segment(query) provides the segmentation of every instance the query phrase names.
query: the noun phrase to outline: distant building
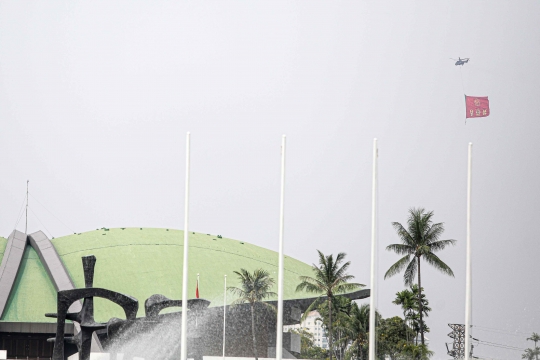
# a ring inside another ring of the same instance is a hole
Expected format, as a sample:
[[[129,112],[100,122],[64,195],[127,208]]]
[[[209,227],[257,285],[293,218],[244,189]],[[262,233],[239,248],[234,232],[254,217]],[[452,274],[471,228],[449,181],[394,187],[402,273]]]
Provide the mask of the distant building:
[[[297,330],[303,329],[313,335],[314,345],[318,346],[327,350],[328,346],[328,339],[325,331],[322,325],[322,321],[320,319],[320,313],[317,311],[311,311],[306,318],[306,319],[299,324],[292,325],[288,325],[284,326],[284,332],[287,332],[292,329]]]

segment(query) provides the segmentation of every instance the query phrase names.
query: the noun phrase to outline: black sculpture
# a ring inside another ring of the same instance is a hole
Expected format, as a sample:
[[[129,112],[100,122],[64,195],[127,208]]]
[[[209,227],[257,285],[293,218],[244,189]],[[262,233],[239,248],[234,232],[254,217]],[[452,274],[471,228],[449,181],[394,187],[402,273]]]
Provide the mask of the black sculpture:
[[[154,294],[145,301],[145,315],[148,317],[154,317],[158,315],[160,311],[166,308],[173,307],[182,307],[182,300],[173,300],[169,299],[163,295],[159,294]],[[205,299],[195,298],[197,299],[188,299],[188,309],[193,310],[202,310],[206,309],[211,302]]]
[[[58,291],[57,306],[57,313],[49,313],[44,316],[57,318],[57,326],[56,337],[48,340],[55,341],[52,360],[64,360],[64,342],[76,344],[79,352],[79,360],[89,360],[93,333],[107,328],[107,324],[94,322],[94,314],[93,297],[99,297],[104,298],[117,304],[123,308],[127,320],[131,320],[135,319],[138,309],[138,300],[132,297],[106,289],[100,288],[93,288],[94,269],[96,261],[95,256],[91,255],[82,257],[85,283],[85,288],[68,290]],[[75,337],[65,337],[64,330],[66,319],[76,322],[80,325],[80,331]],[[67,313],[70,306],[81,299],[84,299],[81,311],[74,313]]]
[[[102,288],[93,288],[94,271],[96,260],[95,256],[91,255],[82,257],[85,284],[85,288],[59,291],[57,301],[57,313],[49,313],[44,316],[57,318],[57,328],[56,337],[48,340],[55,342],[52,360],[64,360],[64,343],[77,345],[80,360],[89,360],[93,334],[99,331],[101,336],[106,333],[105,339],[113,339],[125,341],[152,330],[156,326],[161,326],[166,317],[171,319],[170,315],[180,323],[181,313],[162,315],[158,314],[166,308],[182,306],[182,300],[172,300],[160,294],[151,295],[145,302],[145,317],[136,318],[138,307],[138,300],[133,297]],[[190,327],[188,348],[192,357],[196,359],[202,359],[202,353],[204,345],[201,341],[202,333],[202,328],[206,321],[204,314],[210,303],[207,299],[188,299],[188,309],[191,314],[187,321]],[[121,306],[125,313],[126,319],[111,318],[107,323],[97,323],[94,319],[93,297],[100,297],[111,301]],[[75,337],[65,337],[64,329],[66,320],[74,321],[80,325],[80,331]],[[84,299],[80,312],[68,312],[69,307],[80,299]],[[112,359],[116,358],[117,353],[112,352]]]

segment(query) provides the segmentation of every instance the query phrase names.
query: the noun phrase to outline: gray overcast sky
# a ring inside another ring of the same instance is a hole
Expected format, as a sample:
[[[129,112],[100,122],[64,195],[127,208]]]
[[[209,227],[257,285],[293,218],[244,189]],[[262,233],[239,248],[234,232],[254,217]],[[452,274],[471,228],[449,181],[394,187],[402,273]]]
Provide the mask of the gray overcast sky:
[[[277,2],[53,1],[0,2],[0,154],[4,171],[0,184],[0,235],[7,236],[13,229],[29,178],[31,194],[66,224],[60,222],[30,197],[31,207],[43,224],[31,213],[28,231],[43,230],[55,237],[104,227],[183,227],[184,148],[186,131],[192,131],[191,227],[195,231],[220,234],[276,250],[278,237],[280,134],[288,135],[286,202],[286,253],[311,264],[316,261],[316,248],[326,253],[347,252],[357,281],[369,284],[371,161],[372,138],[380,139],[379,217],[380,275],[399,257],[382,249],[398,239],[389,223],[406,220],[408,207],[419,206],[435,211],[435,221],[446,222],[445,238],[458,239],[457,246],[441,253],[441,258],[455,270],[456,278],[449,278],[424,265],[423,284],[433,310],[428,322],[435,359],[447,359],[444,341],[449,341],[447,324],[464,322],[466,182],[467,142],[474,142],[473,226],[474,286],[473,324],[520,333],[514,335],[475,330],[474,335],[484,340],[521,347],[532,346],[523,340],[533,331],[540,332],[539,243],[535,225],[540,215],[539,169],[540,101],[540,3],[536,1],[511,1]],[[400,276],[381,282],[378,305],[384,317],[402,313],[391,301],[403,285]],[[490,97],[491,117],[464,122],[464,94]],[[479,345],[474,354],[501,359],[518,359],[522,353]],[[471,62],[460,69],[448,57],[471,57]]]

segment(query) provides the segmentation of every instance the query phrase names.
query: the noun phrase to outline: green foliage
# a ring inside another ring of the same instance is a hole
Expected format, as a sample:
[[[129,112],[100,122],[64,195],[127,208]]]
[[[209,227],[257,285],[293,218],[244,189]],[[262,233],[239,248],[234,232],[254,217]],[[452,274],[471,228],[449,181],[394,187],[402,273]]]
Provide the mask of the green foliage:
[[[274,279],[270,277],[268,272],[262,269],[258,269],[251,273],[245,269],[241,269],[240,272],[234,271],[238,276],[240,283],[240,287],[228,287],[227,290],[239,297],[232,303],[232,307],[245,303],[249,303],[251,308],[252,335],[253,349],[255,360],[258,360],[257,347],[255,328],[255,304],[261,304],[273,310],[276,310],[274,306],[263,301],[264,300],[277,295],[274,292],[270,291],[274,283]]]
[[[528,340],[533,341],[535,344],[535,348],[536,346],[538,341],[539,343],[540,339],[540,335],[537,333],[533,332],[533,333],[530,337],[525,340]]]
[[[538,355],[540,355],[540,348],[536,347],[533,349],[529,349],[531,348],[525,349],[524,355],[523,353],[522,355],[522,359],[530,360],[534,360],[537,359]]]
[[[400,352],[395,359],[400,360],[427,360],[434,355],[434,352],[429,350],[426,345],[403,344]]]
[[[334,353],[339,360],[368,360],[370,326],[369,328],[370,306],[367,304],[359,305],[345,297],[335,296],[331,306],[333,315],[332,324],[334,340]],[[383,360],[388,358],[392,360],[413,359],[426,359],[433,354],[427,347],[410,343],[407,339],[412,339],[415,334],[415,330],[406,324],[405,320],[398,316],[385,319],[376,311],[376,319],[377,359]],[[318,308],[324,328],[328,329],[329,317],[329,304],[325,301]]]
[[[301,352],[299,358],[306,359],[326,359],[328,356],[328,352],[327,350],[317,346],[314,343],[314,338],[312,334],[304,329],[298,329],[296,330],[294,329],[289,331],[300,335],[301,339]]]
[[[328,335],[328,329],[332,329],[333,348],[337,358],[342,359],[350,340],[349,336],[352,318],[351,316],[354,306],[358,307],[356,304],[346,297],[340,296],[335,296],[333,301],[331,302],[332,310],[331,308],[332,316],[332,326],[329,327],[330,316],[329,307],[329,302],[325,302],[320,304],[317,309],[321,317],[320,319],[323,325]]]
[[[333,323],[332,314],[334,295],[345,292],[359,289],[366,285],[355,283],[349,283],[355,277],[346,273],[351,263],[349,262],[342,264],[346,255],[345,253],[339,253],[335,259],[332,255],[325,256],[321,251],[318,251],[319,257],[319,266],[313,264],[312,269],[315,277],[304,276],[300,276],[300,284],[297,286],[296,291],[304,291],[311,293],[319,294],[315,301],[311,304],[305,312],[303,319],[313,310],[323,302],[323,296],[327,296],[325,302],[329,303],[328,307],[328,338],[329,348],[333,350]],[[330,351],[330,360],[332,360],[332,351]]]
[[[422,258],[427,262],[438,270],[450,276],[454,276],[453,271],[441,260],[434,253],[446,248],[447,246],[455,244],[456,240],[438,240],[444,231],[444,227],[443,223],[432,224],[433,211],[427,212],[422,208],[416,209],[413,208],[409,210],[408,227],[406,230],[404,226],[397,222],[392,223],[402,243],[389,245],[386,249],[405,256],[393,265],[392,265],[385,275],[385,279],[395,275],[405,269],[404,280],[406,286],[412,286],[415,279],[418,267],[416,258]]]
[[[413,208],[409,210],[409,216],[407,222],[407,228],[397,222],[392,223],[401,241],[401,244],[391,244],[385,249],[404,256],[390,267],[385,275],[385,279],[393,276],[405,269],[403,278],[406,286],[412,286],[417,275],[419,290],[418,297],[420,300],[421,294],[421,259],[443,273],[453,277],[454,275],[450,267],[443,262],[435,253],[446,248],[447,246],[455,244],[456,240],[438,240],[444,231],[444,227],[443,223],[432,224],[433,211],[427,212],[422,208],[417,209]],[[424,335],[422,302],[419,301],[419,317],[420,333],[422,341],[422,345],[424,345]]]
[[[417,339],[422,328],[424,333],[430,332],[430,330],[425,323],[424,319],[420,317],[419,312],[420,307],[419,304],[419,297],[421,300],[422,306],[422,314],[427,317],[431,310],[430,306],[422,287],[422,292],[419,291],[419,286],[415,284],[411,286],[411,290],[406,289],[396,293],[396,299],[392,302],[397,305],[401,305],[403,311],[405,322],[408,326],[412,328],[415,334],[414,338]],[[409,342],[409,336],[406,341]]]
[[[384,358],[387,356],[393,360],[398,359],[398,355],[403,351],[403,347],[409,342],[406,340],[413,336],[413,332],[405,323],[404,319],[397,316],[394,317],[380,320],[377,329],[378,332],[377,337],[378,341],[377,352],[379,358]]]
[[[352,303],[352,308],[350,314],[349,331],[347,335],[350,342],[350,346],[347,351],[346,356],[347,359],[353,359],[362,360],[367,359],[368,355],[369,328],[370,306],[366,304],[359,306],[355,303]],[[380,319],[380,314],[376,313],[376,317]]]
[[[522,354],[522,358],[524,359],[531,360],[538,360],[538,356],[540,355],[540,348],[536,346],[538,341],[539,343],[540,339],[540,335],[538,333],[532,332],[534,333],[530,337],[525,340],[528,340],[533,341],[535,345],[533,349],[526,349],[524,354]]]
[[[246,303],[255,304],[253,303],[261,302],[266,299],[278,296],[275,292],[270,291],[275,282],[273,278],[270,277],[268,271],[261,269],[256,269],[252,274],[245,269],[241,269],[240,272],[234,271],[238,276],[240,283],[240,287],[228,287],[227,290],[239,297],[231,304],[236,305]],[[265,303],[267,306],[271,306],[269,304]]]

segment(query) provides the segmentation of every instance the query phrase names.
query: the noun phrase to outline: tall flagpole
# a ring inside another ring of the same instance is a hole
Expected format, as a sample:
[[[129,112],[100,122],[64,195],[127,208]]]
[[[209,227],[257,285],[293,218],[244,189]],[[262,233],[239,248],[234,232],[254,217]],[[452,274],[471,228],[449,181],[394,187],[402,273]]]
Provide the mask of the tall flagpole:
[[[223,349],[222,354],[223,360],[225,359],[226,330],[226,319],[227,291],[227,275],[224,275],[224,297],[223,316],[224,320],[223,321]]]
[[[189,237],[188,224],[189,226],[189,191],[190,169],[190,133],[187,131],[186,140],[186,167],[185,190],[184,237],[184,241],[183,245],[184,249],[183,264],[182,301],[182,312],[181,335],[181,360],[187,360],[187,319],[188,313],[187,309],[188,305],[188,259]]]
[[[471,338],[470,334],[472,307],[472,272],[471,249],[471,202],[472,180],[472,143],[469,143],[468,150],[468,166],[467,189],[467,240],[466,287],[465,321],[465,360],[470,360],[471,344]]]
[[[371,251],[371,258],[370,303],[369,332],[369,360],[376,360],[375,354],[376,312],[376,296],[377,292],[376,285],[376,249],[377,245],[376,232],[376,206],[377,178],[377,158],[378,156],[377,141],[376,137],[373,141],[373,157],[372,180],[372,212]]]
[[[279,251],[278,274],[278,309],[277,318],[276,341],[276,360],[282,360],[283,338],[283,283],[284,279],[283,248],[284,218],[284,201],[285,179],[285,163],[286,141],[286,136],[282,135],[281,156],[281,184],[280,207],[280,217],[279,240]]]

